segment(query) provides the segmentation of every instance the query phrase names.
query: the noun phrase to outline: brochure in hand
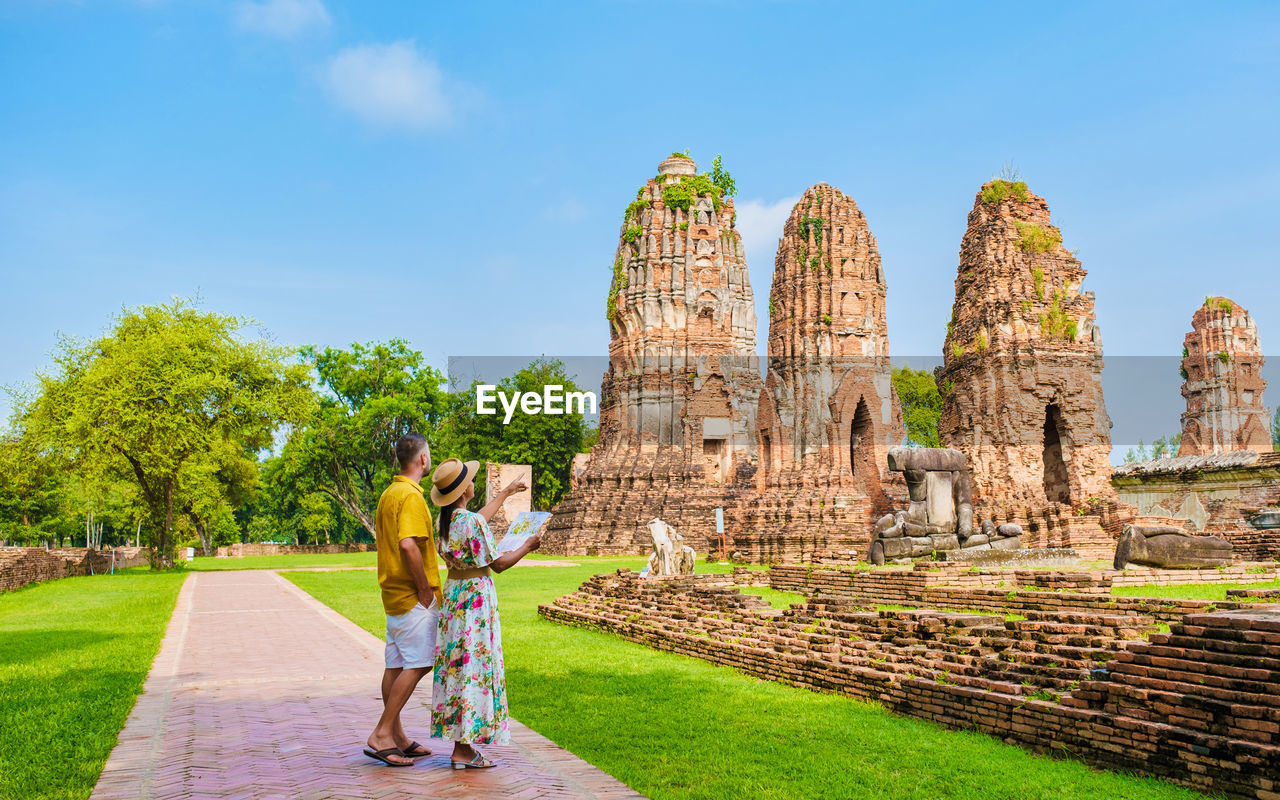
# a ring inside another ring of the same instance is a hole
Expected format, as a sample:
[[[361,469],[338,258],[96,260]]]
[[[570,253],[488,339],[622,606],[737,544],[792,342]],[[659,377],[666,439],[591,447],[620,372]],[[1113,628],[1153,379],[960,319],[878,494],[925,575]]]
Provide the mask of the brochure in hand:
[[[531,537],[539,532],[552,515],[548,512],[520,512],[515,517],[506,534],[497,545],[497,553],[501,554],[513,551],[519,548]]]

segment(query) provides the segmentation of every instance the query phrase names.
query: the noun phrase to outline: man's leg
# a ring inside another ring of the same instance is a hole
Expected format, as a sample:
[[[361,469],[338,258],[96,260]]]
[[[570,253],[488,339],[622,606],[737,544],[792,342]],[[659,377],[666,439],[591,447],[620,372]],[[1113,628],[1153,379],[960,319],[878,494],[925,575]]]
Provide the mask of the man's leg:
[[[400,746],[397,742],[395,732],[399,725],[399,715],[422,677],[431,672],[431,668],[403,668],[390,683],[385,695],[384,709],[376,727],[368,740],[368,745],[376,751]],[[391,755],[390,759],[399,763],[412,763],[411,759]]]
[[[397,677],[402,673],[402,668],[387,668],[384,672],[381,684],[381,696],[385,708],[388,702],[392,687]],[[408,747],[412,742],[403,729],[399,716],[397,716],[393,728],[393,736],[396,746],[403,750]]]
[[[434,597],[425,609],[420,604],[415,608],[413,622],[402,638],[400,645],[405,668],[420,668],[423,672],[422,677],[429,677],[434,667],[439,612]],[[402,726],[400,714],[394,716],[393,735],[398,746],[409,755],[429,755],[429,751],[419,743],[419,749],[411,753],[408,748],[413,742]]]
[[[383,708],[387,708],[387,700],[392,692],[392,686],[403,669],[398,667],[383,669]],[[404,729],[399,722],[399,717],[396,717],[396,727],[392,732],[392,736],[396,737],[396,747],[402,750],[410,744],[410,740],[404,733]]]
[[[390,694],[391,688],[395,680],[402,673],[402,668],[385,668],[381,683],[381,695],[384,706],[387,702]]]
[[[396,682],[403,673],[404,662],[399,640],[402,635],[400,618],[388,616],[385,655],[385,668],[380,684],[381,696],[384,706],[384,716]],[[366,741],[370,749],[378,751],[393,747],[402,748],[408,742],[392,741],[387,743],[386,736],[380,734],[377,726]],[[391,762],[405,764],[412,763],[412,759],[391,754],[387,757]],[[381,717],[378,725],[381,726]]]
[[[403,616],[388,617],[388,638],[387,661],[381,685],[381,693],[384,705],[383,713],[368,742],[376,751],[396,746],[404,751],[412,743],[401,725],[400,714],[420,679],[432,671],[438,615],[434,599],[428,609],[419,605]],[[392,760],[402,764],[400,757],[392,756]],[[417,755],[427,755],[424,749]]]

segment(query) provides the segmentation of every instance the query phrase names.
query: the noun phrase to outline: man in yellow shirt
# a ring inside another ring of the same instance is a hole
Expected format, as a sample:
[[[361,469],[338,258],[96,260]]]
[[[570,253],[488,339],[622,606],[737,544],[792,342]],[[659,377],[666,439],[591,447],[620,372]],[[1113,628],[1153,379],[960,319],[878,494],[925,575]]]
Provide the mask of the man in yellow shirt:
[[[376,517],[377,571],[387,623],[384,673],[381,686],[384,709],[363,753],[390,766],[412,766],[414,758],[430,755],[430,751],[406,736],[399,715],[420,680],[433,669],[439,610],[443,601],[432,524],[420,482],[432,469],[430,452],[424,436],[412,432],[397,440],[396,455],[400,471],[380,497]]]

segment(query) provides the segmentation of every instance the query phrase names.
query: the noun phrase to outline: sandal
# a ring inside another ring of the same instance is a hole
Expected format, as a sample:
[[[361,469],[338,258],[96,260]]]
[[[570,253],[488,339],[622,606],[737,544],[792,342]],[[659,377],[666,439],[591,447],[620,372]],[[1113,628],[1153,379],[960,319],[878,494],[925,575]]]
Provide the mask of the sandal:
[[[451,765],[454,770],[474,769],[485,769],[495,767],[497,763],[488,759],[482,754],[477,751],[475,758],[470,761],[461,761],[451,760]]]
[[[379,761],[388,766],[395,767],[405,767],[414,766],[412,761],[407,763],[391,761],[387,756],[396,755],[407,758],[409,757],[398,747],[393,747],[375,751],[367,747],[363,751],[364,755]]]
[[[430,750],[415,741],[412,741],[407,747],[401,748],[402,752],[406,757],[415,759],[425,757],[432,755]]]

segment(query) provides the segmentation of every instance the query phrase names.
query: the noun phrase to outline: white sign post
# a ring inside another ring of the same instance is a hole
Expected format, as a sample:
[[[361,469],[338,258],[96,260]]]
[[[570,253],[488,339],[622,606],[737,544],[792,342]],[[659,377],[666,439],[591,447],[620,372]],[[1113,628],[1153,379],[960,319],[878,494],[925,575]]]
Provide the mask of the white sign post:
[[[723,509],[718,507],[715,511],[716,530],[720,547],[721,554],[720,564],[727,564],[726,545]]]

